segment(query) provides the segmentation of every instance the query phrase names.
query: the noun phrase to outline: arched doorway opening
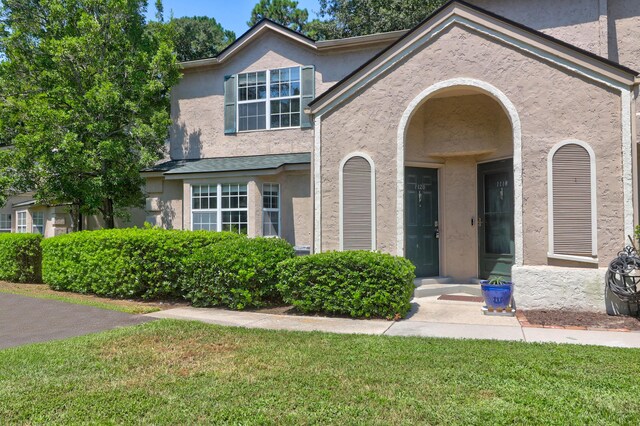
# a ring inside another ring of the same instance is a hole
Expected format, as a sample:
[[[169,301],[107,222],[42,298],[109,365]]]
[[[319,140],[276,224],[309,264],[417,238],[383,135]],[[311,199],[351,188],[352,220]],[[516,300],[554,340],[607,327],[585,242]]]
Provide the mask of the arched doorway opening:
[[[416,265],[416,274],[420,277],[446,276],[460,282],[497,275],[510,277],[512,265],[520,263],[522,258],[522,236],[520,142],[520,125],[514,107],[503,94],[491,86],[471,80],[446,82],[428,89],[415,99],[403,118],[399,131],[398,149],[400,157],[398,180],[402,206],[399,199],[399,251]]]

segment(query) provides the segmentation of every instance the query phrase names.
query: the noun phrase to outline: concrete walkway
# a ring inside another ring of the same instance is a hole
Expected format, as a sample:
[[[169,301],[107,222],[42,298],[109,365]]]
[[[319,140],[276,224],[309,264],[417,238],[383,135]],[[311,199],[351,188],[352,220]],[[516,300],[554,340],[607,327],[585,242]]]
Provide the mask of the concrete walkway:
[[[194,320],[221,325],[280,330],[314,331],[355,334],[481,339],[536,342],[545,342],[596,345],[616,347],[640,348],[640,332],[616,332],[554,329],[522,327],[515,317],[504,317],[486,316],[481,313],[481,303],[440,300],[435,297],[416,298],[412,302],[412,310],[406,319],[396,322],[381,320],[356,320],[352,319],[285,315],[249,312],[239,312],[214,308],[197,308],[189,307],[172,309],[148,314],[149,317]]]

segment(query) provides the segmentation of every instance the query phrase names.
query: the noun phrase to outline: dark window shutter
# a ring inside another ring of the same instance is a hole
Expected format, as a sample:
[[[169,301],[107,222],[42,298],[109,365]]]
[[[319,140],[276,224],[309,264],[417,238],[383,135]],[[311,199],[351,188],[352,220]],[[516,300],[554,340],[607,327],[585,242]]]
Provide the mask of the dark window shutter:
[[[236,98],[237,94],[236,87],[236,75],[225,76],[224,85],[224,134],[236,134]]]
[[[309,115],[304,113],[304,110],[315,97],[315,66],[303,66],[301,70],[301,128],[309,128],[313,127],[312,117]]]
[[[555,153],[552,160],[553,186],[552,190],[553,204],[553,249],[555,254],[583,256],[592,256],[592,225],[592,191],[596,190],[591,185],[591,160],[590,155],[584,147],[569,143],[559,148]]]
[[[343,250],[372,250],[372,173],[370,164],[364,157],[356,156],[351,158],[344,164],[343,175]]]

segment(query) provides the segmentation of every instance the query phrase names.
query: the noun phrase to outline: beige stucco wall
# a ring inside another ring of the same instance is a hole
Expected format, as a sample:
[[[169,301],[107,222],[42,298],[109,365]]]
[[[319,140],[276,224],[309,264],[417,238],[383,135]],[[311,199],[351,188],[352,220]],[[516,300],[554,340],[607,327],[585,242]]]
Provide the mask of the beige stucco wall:
[[[600,24],[599,20],[600,14],[599,0],[541,0],[529,1],[507,0],[470,0],[471,3],[512,20],[597,54],[600,54]]]
[[[609,58],[640,72],[640,1],[634,0],[608,0],[608,42]]]
[[[465,282],[477,276],[478,265],[477,260],[477,163],[513,157],[512,131],[509,119],[499,104],[489,96],[467,91],[452,90],[426,102],[417,109],[408,126],[405,154],[407,165],[435,167],[439,168],[439,225],[440,231],[441,275],[451,277],[461,282]]]
[[[640,2],[636,0],[543,0],[529,1],[507,0],[469,0],[474,4],[497,14],[604,57],[636,70],[640,70]]]
[[[146,215],[145,209],[140,208],[130,208],[128,210],[129,218],[121,218],[119,217],[115,219],[115,228],[123,228],[140,227],[144,226]],[[98,230],[104,228],[104,221],[101,215],[95,215],[93,216],[85,217],[84,228],[86,230]]]
[[[275,183],[280,184],[281,196],[280,194],[281,234],[282,238],[297,246],[311,246],[312,220],[313,216],[310,193],[310,176],[309,172],[288,172],[272,176],[264,176],[256,179],[257,188],[259,192],[259,210],[257,217],[259,225],[257,235],[262,235],[262,213],[261,209],[262,203],[262,183]]]
[[[358,95],[323,117],[321,158],[322,206],[322,250],[338,249],[338,166],[342,158],[354,151],[364,151],[374,159],[377,171],[377,224],[378,248],[383,251],[396,253],[396,142],[398,126],[405,109],[418,94],[435,83],[458,77],[473,78],[489,83],[504,93],[515,106],[522,124],[524,255],[524,264],[547,265],[547,154],[556,143],[569,139],[580,139],[591,145],[597,156],[598,235],[600,264],[606,265],[624,243],[621,145],[621,106],[619,93],[578,75],[542,61],[459,26],[453,26],[439,35],[437,39],[395,65],[396,72],[390,72],[377,79]]]
[[[168,229],[184,229],[183,212],[183,184],[181,180],[166,180],[162,177],[146,178],[147,205],[146,208],[146,221],[155,226],[159,226]]]
[[[224,76],[238,73],[301,65],[316,65],[316,95],[321,94],[333,84],[363,63],[381,49],[382,45],[370,47],[356,51],[328,53],[321,54],[286,37],[272,32],[268,32],[248,45],[222,65],[198,70],[186,70],[181,81],[172,91],[172,116],[174,123],[171,129],[169,151],[172,159],[272,154],[279,153],[310,152],[313,138],[311,129],[289,129],[238,133],[234,135],[224,135],[224,94],[223,90]]]

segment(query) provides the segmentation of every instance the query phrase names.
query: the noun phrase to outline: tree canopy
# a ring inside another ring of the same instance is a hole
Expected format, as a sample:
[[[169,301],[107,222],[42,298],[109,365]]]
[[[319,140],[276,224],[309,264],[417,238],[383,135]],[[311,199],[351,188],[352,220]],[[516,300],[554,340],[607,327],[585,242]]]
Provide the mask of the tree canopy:
[[[216,55],[235,40],[237,35],[232,31],[226,30],[213,18],[202,16],[172,18],[169,22],[170,32],[175,48],[178,61],[186,61],[212,57]]]
[[[16,177],[11,183],[0,182],[3,193],[10,187],[34,190],[36,201],[48,204],[68,204],[72,213],[74,229],[81,228],[80,214],[101,214],[107,227],[113,227],[115,216],[126,214],[128,207],[143,205],[141,170],[162,157],[169,126],[169,89],[178,81],[179,73],[172,43],[166,30],[148,31],[144,16],[147,5],[146,0],[4,0],[0,12],[0,55],[5,58],[0,64],[0,133],[11,148],[4,151],[0,167],[11,171]]]
[[[254,7],[251,14],[251,19],[247,24],[251,27],[265,17],[298,32],[305,32],[305,28],[309,15],[307,9],[299,9],[297,0],[260,0]]]
[[[320,4],[319,15],[324,19],[312,21],[307,27],[307,31],[314,34],[317,39],[330,39],[351,37],[412,28],[434,11],[445,3],[445,0],[319,0]]]

